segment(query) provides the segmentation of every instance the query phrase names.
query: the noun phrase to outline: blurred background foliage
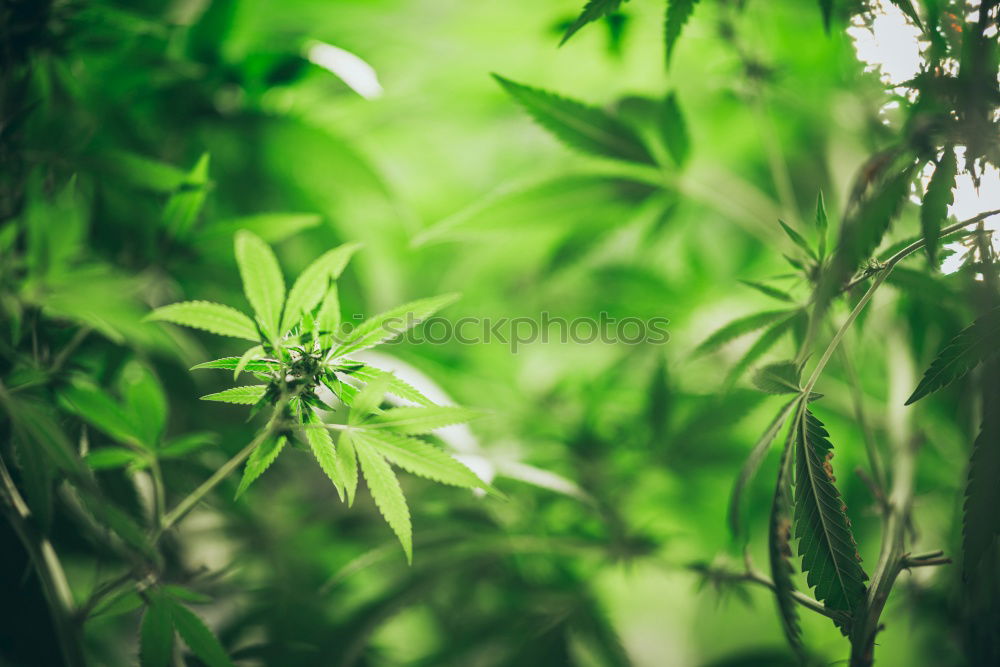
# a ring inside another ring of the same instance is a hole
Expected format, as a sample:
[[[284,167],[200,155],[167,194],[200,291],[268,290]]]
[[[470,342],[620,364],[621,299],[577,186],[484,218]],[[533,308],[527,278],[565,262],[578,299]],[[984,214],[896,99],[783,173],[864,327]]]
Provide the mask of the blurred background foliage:
[[[182,445],[161,463],[171,498],[180,498],[253,437],[242,411],[196,400],[227,385],[224,378],[189,375],[188,366],[234,352],[225,342],[142,321],[149,308],[182,299],[206,299],[244,307],[231,250],[233,232],[248,227],[274,245],[290,277],[334,244],[360,240],[364,246],[340,281],[345,314],[378,312],[406,300],[454,291],[463,293],[446,317],[668,317],[668,345],[527,344],[514,355],[504,343],[394,345],[390,355],[431,378],[450,400],[491,413],[448,441],[510,497],[504,502],[405,478],[415,529],[415,559],[410,568],[366,495],[348,512],[316,468],[286,456],[237,502],[235,476],[163,543],[158,577],[198,593],[196,607],[239,665],[792,665],[768,591],[739,581],[743,555],[725,527],[729,491],[741,463],[779,404],[730,371],[751,347],[744,338],[702,357],[692,352],[714,329],[741,315],[804,304],[809,286],[781,255],[801,255],[776,222],[780,216],[809,237],[817,195],[823,191],[832,221],[842,211],[860,165],[899,137],[909,102],[860,62],[845,27],[863,3],[837,3],[829,35],[814,2],[701,2],[664,68],[661,5],[635,0],[556,47],[580,9],[578,0],[483,2],[451,0],[172,0],[6,0],[2,6],[0,220],[4,456],[59,554],[78,602],[128,567],[109,535],[52,472],[31,467],[31,434],[87,454],[115,444],[59,407],[54,396],[83,374],[126,403],[131,380],[150,372],[170,404],[163,442]],[[853,469],[864,464],[863,435],[921,440],[914,529],[925,546],[953,551],[960,538],[961,488],[978,417],[961,384],[916,409],[900,407],[940,345],[970,321],[971,269],[940,276],[921,255],[893,275],[909,289],[884,290],[845,343],[853,371],[838,356],[821,385],[819,412],[838,442],[838,478],[867,564],[876,557],[879,525],[872,496]],[[667,95],[684,132],[652,148],[659,167],[640,167],[566,150],[510,99],[490,72],[620,112],[650,137],[648,115]],[[925,567],[902,576],[879,638],[879,665],[964,665],[959,573]],[[0,662],[13,665],[56,664],[60,658],[39,583],[12,528],[3,524]],[[127,600],[88,620],[82,632],[92,665],[136,662],[137,613]],[[143,469],[99,457],[95,477],[101,493],[136,523],[145,516]],[[357,54],[377,72],[382,94],[365,98],[315,62],[319,42]],[[748,493],[751,555],[763,564],[771,484],[762,481]],[[804,618],[809,647],[823,663],[843,657],[846,642],[828,621]],[[767,283],[791,294],[792,304],[780,302],[738,281],[765,281],[784,273],[792,277]],[[909,206],[892,239],[918,235],[917,207]],[[793,341],[781,340],[763,359],[789,357]],[[778,468],[774,453],[761,480]],[[867,407],[859,420],[852,395]]]

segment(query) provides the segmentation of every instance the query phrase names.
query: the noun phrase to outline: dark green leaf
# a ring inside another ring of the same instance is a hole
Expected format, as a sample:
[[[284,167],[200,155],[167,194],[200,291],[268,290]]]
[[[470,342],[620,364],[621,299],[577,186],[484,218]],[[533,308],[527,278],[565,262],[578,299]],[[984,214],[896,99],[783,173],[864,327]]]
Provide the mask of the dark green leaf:
[[[905,404],[909,405],[961,378],[979,363],[995,356],[1000,349],[997,345],[997,341],[1000,336],[1000,308],[996,308],[982,316],[958,334],[945,346],[925,373],[917,387]]]
[[[568,27],[561,40],[560,45],[564,44],[568,40],[579,30],[587,24],[617,11],[624,0],[588,0],[580,16]]]
[[[666,62],[669,66],[672,57],[673,51],[685,25],[690,17],[698,0],[667,0],[664,28],[664,37]]]
[[[172,664],[174,629],[169,606],[165,604],[162,595],[157,591],[149,591],[148,596],[149,601],[143,616],[140,633],[140,662],[143,667],[168,667]]]
[[[641,140],[632,129],[613,116],[602,110],[540,89],[519,84],[494,74],[493,76],[508,93],[525,108],[536,121],[569,146],[586,153],[639,163],[655,164],[655,161]]]
[[[366,320],[347,336],[335,353],[335,357],[343,357],[377,345],[385,341],[392,339],[425,320],[438,311],[457,300],[458,294],[449,294],[415,301],[400,306]]]
[[[918,27],[922,27],[922,22],[913,4],[912,0],[891,0],[893,4],[900,8],[909,18],[911,18]]]
[[[833,446],[823,425],[812,413],[803,407],[794,424],[796,453],[795,494],[795,536],[799,539],[798,552],[802,559],[802,569],[806,572],[808,584],[815,589],[816,598],[832,609],[849,613],[863,606],[865,600],[867,575],[862,568],[844,503],[836,487],[831,463]]]
[[[830,34],[831,20],[833,8],[833,0],[819,0],[819,3],[822,14],[824,28],[827,34]]]
[[[191,651],[209,667],[234,667],[225,650],[211,631],[198,616],[182,605],[165,596],[162,601],[169,607],[170,615],[177,632]]]
[[[927,253],[932,266],[937,266],[937,256],[939,245],[940,230],[948,215],[948,208],[954,201],[953,191],[956,185],[957,165],[956,157],[953,148],[948,145],[936,167],[926,190],[920,211],[921,227]]]
[[[780,310],[767,311],[743,317],[733,321],[714,332],[695,349],[695,355],[708,353],[717,349],[734,339],[762,328],[773,322],[786,319],[797,311],[784,309]]]
[[[800,380],[800,367],[793,361],[783,361],[770,364],[758,369],[753,377],[753,383],[757,388],[766,393],[773,394],[799,393],[801,390],[799,386]]]
[[[1000,370],[994,362],[990,369],[992,373],[985,381],[986,389],[983,393],[983,419],[980,433],[975,442],[969,464],[968,480],[965,496],[963,523],[963,571],[966,581],[976,582],[976,574],[984,560],[990,561],[986,558],[1000,534],[1000,482],[1000,392],[1000,383],[996,374]]]

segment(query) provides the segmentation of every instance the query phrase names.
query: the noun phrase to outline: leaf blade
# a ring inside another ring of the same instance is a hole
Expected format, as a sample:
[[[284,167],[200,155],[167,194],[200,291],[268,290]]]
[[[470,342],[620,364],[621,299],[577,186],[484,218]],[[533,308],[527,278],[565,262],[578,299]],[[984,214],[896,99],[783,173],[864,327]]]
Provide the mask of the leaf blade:
[[[246,385],[231,388],[223,391],[210,394],[201,397],[200,400],[223,402],[232,404],[249,405],[255,405],[265,394],[268,385]]]
[[[362,442],[355,442],[355,447],[362,472],[374,501],[379,510],[397,537],[402,546],[408,562],[412,564],[412,529],[409,511],[403,494],[396,477],[389,465],[376,449]]]
[[[266,334],[272,339],[277,339],[280,318],[285,296],[284,279],[276,257],[270,247],[254,233],[241,229],[234,237],[235,255],[242,281],[245,295],[253,308]]]
[[[165,321],[222,335],[258,342],[260,338],[256,327],[251,319],[241,312],[228,306],[211,302],[197,300],[171,304],[153,310],[146,318],[155,321]]]

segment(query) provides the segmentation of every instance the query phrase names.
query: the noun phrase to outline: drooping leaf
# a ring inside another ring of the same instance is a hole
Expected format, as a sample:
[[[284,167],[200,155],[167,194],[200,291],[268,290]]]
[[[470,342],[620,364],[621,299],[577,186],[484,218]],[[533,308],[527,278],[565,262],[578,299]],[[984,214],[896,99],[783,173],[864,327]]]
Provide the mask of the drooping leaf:
[[[410,473],[441,483],[467,488],[484,488],[485,484],[472,471],[445,452],[419,439],[394,434],[378,430],[359,430],[353,432],[354,441],[374,448],[387,460]]]
[[[783,320],[794,314],[796,310],[783,309],[762,312],[739,318],[722,327],[714,332],[695,348],[695,354],[699,355],[714,351],[734,339],[762,328],[776,321]]]
[[[456,424],[467,422],[477,417],[480,413],[467,408],[451,406],[435,406],[431,407],[399,407],[386,410],[365,425],[370,428],[387,429],[400,433],[412,435],[429,433],[437,429]]]
[[[690,17],[698,0],[667,0],[664,29],[665,58],[668,66],[671,62],[673,51],[685,25]]]
[[[742,467],[739,475],[731,493],[728,514],[730,529],[735,538],[742,534],[741,517],[741,508],[743,494],[756,474],[774,439],[786,421],[796,403],[794,399],[784,406],[770,423],[753,447]]]
[[[203,396],[200,400],[224,402],[233,404],[252,405],[258,402],[264,395],[268,385],[248,385],[235,387],[219,392]]]
[[[428,318],[436,312],[457,300],[458,294],[449,294],[415,301],[400,306],[368,319],[346,336],[344,342],[336,349],[334,357],[342,357],[372,347],[397,336]]]
[[[996,343],[1000,334],[1000,308],[995,308],[976,320],[968,327],[957,334],[942,350],[924,374],[916,389],[905,404],[909,405],[959,379],[980,363],[995,356],[1000,349]]]
[[[296,324],[302,313],[311,311],[323,298],[327,294],[330,281],[338,278],[353,254],[361,245],[357,243],[350,243],[339,246],[325,253],[308,266],[300,275],[289,292],[282,319],[280,334],[285,334]]]
[[[235,370],[240,364],[243,358],[234,356],[201,363],[194,366],[188,370],[207,369],[212,369]],[[250,360],[244,365],[244,370],[252,372],[266,373],[278,369],[279,365],[273,361],[255,360]]]
[[[168,667],[172,663],[174,631],[173,622],[169,606],[164,603],[162,594],[158,591],[149,591],[147,595],[149,601],[144,612],[140,632],[140,647],[139,651],[140,663],[142,667]]]
[[[799,539],[798,552],[802,559],[802,569],[807,575],[807,583],[815,589],[816,598],[832,609],[849,613],[863,605],[865,600],[867,575],[861,565],[845,506],[836,487],[831,463],[833,446],[822,423],[805,408],[801,408],[802,412],[795,424],[795,536]]]
[[[687,161],[690,154],[690,138],[685,120],[675,93],[670,93],[663,100],[658,124],[663,142],[674,161],[679,166],[683,166]]]
[[[967,582],[976,582],[976,574],[992,547],[1000,535],[1000,482],[1000,391],[1000,382],[995,374],[1000,370],[994,362],[990,367],[992,375],[984,379],[985,389],[983,393],[983,421],[970,458],[963,517],[963,575]]]
[[[560,42],[560,46],[570,39],[574,34],[587,24],[613,13],[618,10],[624,0],[588,0],[583,9],[581,14],[567,29]]]
[[[790,239],[811,258],[817,259],[817,255],[802,236],[783,221],[779,219],[778,221],[783,230]]]
[[[357,455],[355,448],[353,437],[353,431],[348,430],[341,433],[337,443],[337,453],[341,463],[341,467],[344,477],[345,493],[347,498],[347,502],[349,507],[353,506],[359,478]]]
[[[59,403],[67,410],[77,415],[93,426],[119,441],[139,445],[144,443],[136,425],[125,413],[119,404],[106,394],[98,387],[87,380],[80,378],[59,392]]]
[[[800,393],[800,368],[794,361],[784,361],[769,364],[757,370],[753,377],[753,384],[764,393],[775,394]]]
[[[398,481],[390,466],[376,449],[367,443],[355,439],[354,444],[361,470],[373,499],[381,513],[400,541],[408,562],[412,564],[412,530],[409,511]]]
[[[516,101],[520,103],[537,122],[570,147],[586,153],[616,159],[648,164],[656,164],[643,142],[631,128],[615,117],[602,110],[544,90],[522,85],[495,74],[494,78]]]
[[[276,459],[284,447],[287,441],[284,435],[280,437],[266,440],[252,452],[248,459],[235,497],[239,498],[255,480],[259,478]]]
[[[792,443],[794,428],[793,424],[782,452],[769,521],[768,545],[770,568],[779,615],[786,638],[795,653],[801,658],[804,651],[801,638],[801,630],[793,596],[794,589],[791,541],[792,525],[791,516],[790,478]]]
[[[220,304],[204,301],[189,301],[172,304],[155,309],[148,315],[147,319],[167,322],[204,330],[216,334],[235,337],[257,342],[260,338],[256,327],[251,319],[236,309]]]
[[[323,426],[324,422],[312,409],[306,408],[302,414],[303,423],[308,427],[303,429],[308,443],[313,454],[321,468],[333,484],[341,500],[344,501],[344,475],[335,445],[328,429]]]
[[[209,667],[233,667],[233,664],[219,641],[212,632],[199,617],[184,606],[168,597],[164,597],[163,601],[169,608],[170,615],[177,632],[191,651],[196,656]]]
[[[741,280],[739,282],[768,296],[786,302],[794,302],[793,298],[787,292],[766,284],[755,281]]]
[[[240,230],[235,237],[235,255],[242,281],[245,295],[252,306],[263,329],[272,340],[277,338],[285,291],[284,281],[278,261],[270,247],[256,235],[246,230]]]
[[[956,156],[952,147],[947,146],[941,159],[937,164],[926,190],[920,210],[921,227],[927,254],[932,266],[937,266],[937,258],[940,231],[948,215],[948,207],[955,201],[953,192],[956,184],[957,166]]]

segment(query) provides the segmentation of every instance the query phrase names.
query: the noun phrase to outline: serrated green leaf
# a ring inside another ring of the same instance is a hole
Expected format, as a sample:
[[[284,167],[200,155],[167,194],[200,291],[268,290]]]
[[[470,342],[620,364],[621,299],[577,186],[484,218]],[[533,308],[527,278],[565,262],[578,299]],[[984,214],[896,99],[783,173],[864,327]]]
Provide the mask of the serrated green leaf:
[[[466,408],[450,406],[435,406],[431,407],[399,407],[386,410],[365,424],[367,428],[388,429],[399,433],[411,435],[425,434],[447,426],[467,422],[480,415],[477,411]]]
[[[778,222],[788,237],[801,249],[810,257],[814,259],[818,259],[816,254],[809,245],[807,241],[802,236],[783,221],[779,219]]]
[[[140,632],[140,663],[142,667],[169,667],[173,659],[173,645],[174,631],[173,622],[169,607],[163,601],[162,595],[157,591],[151,591],[147,594],[149,602],[143,615]]]
[[[570,147],[589,154],[640,163],[655,164],[654,159],[637,134],[628,126],[615,117],[602,110],[544,90],[523,85],[494,74],[496,80],[537,122]]]
[[[312,311],[328,292],[330,281],[337,279],[356,250],[361,246],[357,243],[349,243],[328,251],[308,266],[300,275],[289,292],[282,319],[281,334],[286,334],[298,321],[302,313]]]
[[[794,591],[791,539],[792,522],[790,517],[791,499],[789,490],[793,428],[792,427],[782,452],[769,521],[768,546],[770,567],[779,616],[785,636],[793,650],[801,659],[804,653],[801,637],[801,630],[793,596]]]
[[[617,11],[624,0],[588,0],[583,9],[579,17],[568,27],[560,42],[560,46],[565,43],[578,31],[584,26],[590,23]]]
[[[438,311],[457,300],[458,294],[448,294],[410,302],[368,319],[346,336],[344,342],[335,350],[334,357],[342,357],[369,348],[396,337],[429,317]]]
[[[794,300],[788,293],[774,287],[756,281],[740,280],[739,282],[768,296],[782,301],[793,302]]]
[[[255,234],[246,230],[240,230],[235,237],[235,255],[242,281],[245,295],[253,308],[263,329],[272,340],[278,339],[279,322],[285,297],[285,285],[279,264],[271,248]]]
[[[245,405],[252,405],[258,402],[264,395],[268,385],[248,385],[235,387],[219,392],[203,396],[200,400],[214,401]]]
[[[664,33],[665,55],[667,66],[671,62],[673,51],[685,25],[690,17],[698,0],[667,0],[667,4],[664,25]]]
[[[362,443],[375,449],[386,459],[393,464],[413,474],[441,483],[466,488],[486,488],[485,483],[469,469],[445,452],[421,440],[378,430],[359,430],[352,431],[355,442]]]
[[[356,393],[351,402],[351,409],[348,421],[351,425],[359,424],[378,408],[382,402],[389,385],[389,378],[391,374],[378,376],[367,382],[365,386]]]
[[[801,390],[799,386],[800,378],[800,368],[794,361],[784,361],[769,364],[757,370],[754,375],[752,381],[757,388],[765,393],[776,394],[799,393]]]
[[[235,496],[239,498],[255,480],[259,478],[276,459],[286,444],[287,440],[284,436],[266,440],[252,452],[245,465],[244,472]]]
[[[865,581],[869,578],[862,567],[843,501],[836,487],[831,463],[833,446],[823,425],[810,411],[803,408],[794,425],[796,454],[794,489],[795,512],[795,536],[799,539],[798,550],[808,584],[814,588],[816,598],[824,603],[828,608],[849,613],[863,605],[866,597]]]
[[[347,502],[349,507],[353,506],[359,478],[357,455],[353,439],[352,431],[348,430],[341,433],[337,443],[337,453],[341,462],[340,466],[344,476],[345,493],[347,498]]]
[[[212,632],[198,616],[184,606],[169,598],[164,597],[162,602],[169,607],[170,616],[177,632],[191,651],[196,656],[209,667],[234,667],[222,645]]]
[[[207,369],[212,369],[235,370],[240,364],[242,357],[226,357],[211,361],[198,364],[188,370]],[[279,365],[273,361],[251,360],[244,366],[244,370],[251,372],[265,373],[278,369]]]
[[[317,328],[323,335],[321,340],[328,346],[340,344],[341,311],[339,297],[339,292],[336,284],[332,283],[325,294],[317,312],[316,321]]]
[[[429,399],[413,386],[401,379],[393,373],[366,364],[350,373],[351,375],[368,383],[378,377],[384,376],[388,378],[387,393],[411,402],[426,406],[435,406],[434,402]]]
[[[909,405],[959,379],[980,363],[995,356],[1000,349],[997,345],[997,341],[1000,336],[1000,308],[995,308],[974,321],[971,325],[957,334],[942,350],[924,374],[916,389],[905,404]]]
[[[998,369],[996,364],[991,364],[990,374],[985,380],[985,389],[983,393],[983,419],[980,432],[974,444],[969,463],[968,478],[963,509],[963,575],[967,582],[975,582],[977,573],[1000,534],[1000,522],[997,511],[1000,506],[1000,408],[1000,382],[997,375]]]
[[[777,414],[754,445],[749,455],[745,461],[730,496],[728,515],[730,529],[734,537],[738,537],[742,534],[741,517],[741,508],[743,494],[756,474],[770,447],[773,440],[786,422],[796,403],[796,398],[786,404]]]
[[[920,211],[921,228],[927,254],[932,266],[937,266],[937,259],[940,231],[948,216],[948,208],[954,201],[954,189],[956,185],[957,161],[953,148],[948,145],[936,167],[925,192]]]
[[[323,422],[311,408],[304,408],[302,415],[303,424],[308,425],[304,430],[306,439],[315,458],[324,472],[332,482],[341,500],[344,501],[344,482],[345,476],[332,438],[328,429],[323,426]]]
[[[236,337],[256,342],[260,339],[256,327],[251,319],[241,312],[233,308],[220,304],[204,301],[190,301],[171,304],[155,309],[146,318],[151,320],[163,321],[208,331],[215,334]]]
[[[233,370],[233,380],[236,381],[240,373],[247,369],[248,365],[255,360],[262,358],[265,353],[263,346],[257,345],[259,346],[254,346],[245,351],[243,355],[238,360]]]
[[[760,329],[772,323],[789,317],[797,311],[784,309],[761,312],[740,318],[733,321],[717,330],[695,348],[694,355],[701,355],[718,349],[729,342],[744,335]]]
[[[68,411],[80,417],[93,426],[120,442],[142,445],[143,439],[135,423],[129,418],[118,404],[98,387],[83,379],[78,379],[59,392],[59,403]]]
[[[658,123],[661,137],[672,158],[678,166],[683,166],[687,161],[690,154],[690,138],[685,120],[675,94],[670,92],[663,100]]]
[[[412,530],[409,511],[403,494],[397,479],[390,466],[375,448],[364,442],[355,440],[355,449],[361,470],[373,499],[379,510],[401,543],[408,562],[412,564]]]

